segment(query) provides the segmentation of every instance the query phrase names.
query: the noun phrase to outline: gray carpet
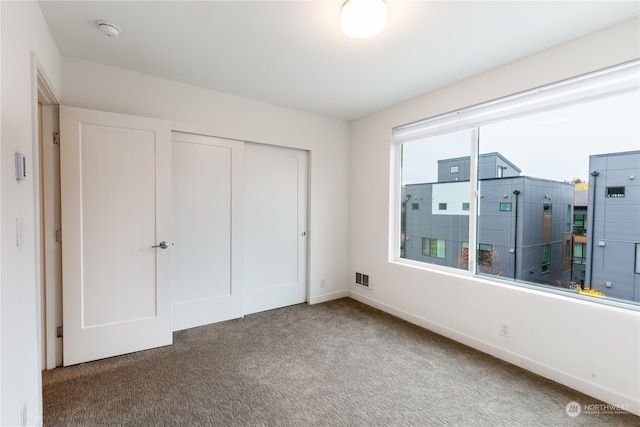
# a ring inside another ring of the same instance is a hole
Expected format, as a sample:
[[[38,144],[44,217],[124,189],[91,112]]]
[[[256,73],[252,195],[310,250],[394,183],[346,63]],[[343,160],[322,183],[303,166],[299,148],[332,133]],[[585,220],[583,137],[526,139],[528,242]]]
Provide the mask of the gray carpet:
[[[173,346],[43,372],[44,426],[104,425],[173,426],[568,426],[639,426],[640,418],[630,414],[592,413],[585,411],[574,417],[567,416],[566,405],[573,401],[582,405],[602,402],[476,351],[355,301],[347,298],[312,306],[303,304],[248,316],[244,318],[175,333]]]

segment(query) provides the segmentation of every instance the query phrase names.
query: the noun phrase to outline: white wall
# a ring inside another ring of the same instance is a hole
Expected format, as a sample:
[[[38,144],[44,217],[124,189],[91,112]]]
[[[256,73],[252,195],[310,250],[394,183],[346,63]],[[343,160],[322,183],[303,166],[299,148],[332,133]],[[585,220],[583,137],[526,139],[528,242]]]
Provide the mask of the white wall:
[[[402,265],[389,261],[390,199],[390,173],[393,157],[390,142],[391,129],[396,126],[563,79],[640,57],[640,23],[635,19],[493,70],[353,122],[351,126],[350,222],[350,277],[357,271],[370,275],[370,291],[350,284],[350,294],[355,298],[530,370],[612,404],[628,404],[631,411],[640,415],[640,318],[637,312],[473,278]],[[499,335],[499,320],[511,322],[511,338],[506,338]]]
[[[0,178],[1,198],[1,224],[0,231],[1,253],[0,356],[0,399],[0,426],[21,425],[22,413],[26,407],[26,424],[35,425],[42,423],[41,383],[38,334],[40,329],[37,320],[39,315],[37,298],[34,213],[35,207],[35,189],[33,175],[34,143],[35,134],[33,110],[36,92],[32,86],[32,67],[31,52],[35,54],[55,93],[60,93],[60,56],[36,2],[4,2],[0,3],[1,11],[1,158]],[[20,184],[15,180],[14,157],[15,152],[24,152],[29,162],[27,166],[28,179]],[[20,248],[16,246],[16,218],[23,218],[24,243]]]
[[[63,94],[62,103],[71,106],[172,120],[174,130],[198,133],[214,136],[310,150],[309,229],[309,265],[310,301],[314,303],[346,295],[348,244],[348,123],[340,120],[314,115],[165,80],[120,69],[71,58],[62,57]],[[326,279],[326,287],[320,288],[321,278]]]

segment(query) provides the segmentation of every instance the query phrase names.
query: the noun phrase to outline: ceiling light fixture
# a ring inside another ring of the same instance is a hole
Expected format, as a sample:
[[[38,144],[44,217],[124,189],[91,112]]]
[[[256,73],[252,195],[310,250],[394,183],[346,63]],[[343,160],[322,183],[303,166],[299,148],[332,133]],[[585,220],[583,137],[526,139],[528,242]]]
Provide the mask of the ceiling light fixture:
[[[109,37],[116,38],[118,37],[121,31],[120,28],[113,24],[109,22],[103,20],[99,20],[95,22],[97,26],[103,34]]]
[[[341,15],[341,26],[342,30],[347,36],[360,39],[371,38],[381,33],[387,27],[387,6],[384,0],[346,0],[342,6]]]

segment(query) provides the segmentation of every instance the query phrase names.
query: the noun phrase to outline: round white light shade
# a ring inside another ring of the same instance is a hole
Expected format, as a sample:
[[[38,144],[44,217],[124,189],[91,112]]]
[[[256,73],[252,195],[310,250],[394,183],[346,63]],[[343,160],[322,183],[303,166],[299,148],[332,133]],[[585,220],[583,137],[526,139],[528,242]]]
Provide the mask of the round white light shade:
[[[341,16],[341,27],[343,32],[348,36],[361,39],[374,37],[382,32],[387,27],[387,4],[382,0],[346,0],[342,7]]]

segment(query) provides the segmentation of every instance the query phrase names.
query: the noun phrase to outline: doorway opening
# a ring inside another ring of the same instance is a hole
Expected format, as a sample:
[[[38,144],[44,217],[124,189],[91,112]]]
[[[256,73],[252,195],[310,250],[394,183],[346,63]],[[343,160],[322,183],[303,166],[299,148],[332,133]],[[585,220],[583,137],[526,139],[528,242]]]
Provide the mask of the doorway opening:
[[[51,369],[62,365],[62,339],[58,327],[62,325],[62,285],[60,213],[60,182],[58,102],[35,56],[33,60],[33,74],[37,91],[34,95],[35,125],[33,154],[35,210],[36,279],[39,286],[38,294],[39,313],[41,369]]]

